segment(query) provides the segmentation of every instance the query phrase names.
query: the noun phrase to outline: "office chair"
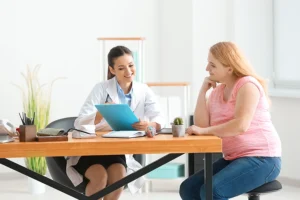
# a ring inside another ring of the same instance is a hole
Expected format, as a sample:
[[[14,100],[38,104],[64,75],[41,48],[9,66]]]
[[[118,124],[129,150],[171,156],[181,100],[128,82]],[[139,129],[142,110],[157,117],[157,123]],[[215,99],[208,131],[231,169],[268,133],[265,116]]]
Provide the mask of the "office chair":
[[[66,173],[66,159],[63,157],[46,157],[46,160],[47,164],[50,174],[54,181],[73,189],[84,194],[85,188],[88,182],[84,178],[84,180],[79,186],[75,187],[74,186],[68,177]],[[59,119],[48,124],[46,128],[55,128],[64,129],[64,131],[66,131],[71,128],[74,128],[74,122],[77,117],[67,117],[69,118],[65,118]],[[143,166],[145,165],[145,155],[141,154],[136,154],[132,156]]]
[[[282,189],[282,186],[280,182],[276,180],[274,180],[259,187],[254,189],[251,191],[247,192],[248,196],[248,200],[260,200],[260,195],[263,194],[274,192],[278,191],[278,190]]]

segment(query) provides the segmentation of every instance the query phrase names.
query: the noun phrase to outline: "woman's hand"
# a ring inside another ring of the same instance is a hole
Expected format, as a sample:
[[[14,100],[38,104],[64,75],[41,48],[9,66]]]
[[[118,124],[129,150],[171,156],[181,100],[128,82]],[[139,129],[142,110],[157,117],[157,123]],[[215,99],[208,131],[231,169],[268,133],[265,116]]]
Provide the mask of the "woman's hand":
[[[216,82],[209,79],[209,77],[206,77],[203,82],[201,89],[201,93],[202,92],[206,93],[211,87],[215,88],[217,84]]]
[[[139,118],[139,122],[134,123],[132,126],[134,129],[139,130],[145,131],[148,126],[149,126],[149,122],[145,121],[141,121]]]
[[[193,125],[191,126],[186,129],[186,133],[189,135],[198,135],[207,134],[206,128],[203,128]]]

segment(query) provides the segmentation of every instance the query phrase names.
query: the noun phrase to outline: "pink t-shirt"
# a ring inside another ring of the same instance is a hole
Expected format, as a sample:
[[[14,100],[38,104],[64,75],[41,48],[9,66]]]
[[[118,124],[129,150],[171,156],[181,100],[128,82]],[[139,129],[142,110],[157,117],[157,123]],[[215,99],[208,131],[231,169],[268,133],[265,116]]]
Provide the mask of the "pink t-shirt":
[[[272,123],[269,111],[269,105],[262,86],[256,79],[250,76],[246,76],[241,78],[236,82],[231,95],[227,102],[223,101],[223,97],[225,85],[223,84],[216,87],[212,92],[209,98],[208,108],[210,116],[210,125],[212,126],[222,124],[234,119],[234,114],[237,94],[240,88],[246,83],[252,82],[260,91],[260,99],[251,123],[249,129],[244,133],[234,136],[222,138],[222,150],[224,155],[224,159],[231,160],[242,157],[253,156],[276,157],[281,157],[281,142],[275,128]]]

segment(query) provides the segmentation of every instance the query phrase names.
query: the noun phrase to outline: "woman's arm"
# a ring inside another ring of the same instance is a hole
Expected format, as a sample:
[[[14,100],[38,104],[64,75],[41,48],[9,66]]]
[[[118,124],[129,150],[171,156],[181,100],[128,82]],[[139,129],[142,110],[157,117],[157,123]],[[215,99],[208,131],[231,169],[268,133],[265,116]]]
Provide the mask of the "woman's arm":
[[[216,82],[212,81],[207,77],[206,77],[203,82],[202,86],[199,93],[197,101],[196,106],[194,113],[194,122],[195,126],[204,127],[209,127],[210,123],[209,119],[208,102],[206,98],[206,94],[208,90],[212,87],[215,88],[216,86]]]
[[[248,130],[252,120],[258,104],[260,97],[260,93],[258,88],[252,83],[247,83],[242,86],[239,90],[237,94],[235,109],[234,119],[231,120],[223,124],[218,125],[204,128],[200,127],[190,127],[187,133],[192,134],[212,134],[221,137],[226,137],[235,136],[243,133]]]
[[[206,97],[206,92],[200,91],[198,97],[195,110],[194,113],[194,123],[196,126],[203,127],[209,127],[210,123],[209,119],[209,115],[207,102],[208,104]]]

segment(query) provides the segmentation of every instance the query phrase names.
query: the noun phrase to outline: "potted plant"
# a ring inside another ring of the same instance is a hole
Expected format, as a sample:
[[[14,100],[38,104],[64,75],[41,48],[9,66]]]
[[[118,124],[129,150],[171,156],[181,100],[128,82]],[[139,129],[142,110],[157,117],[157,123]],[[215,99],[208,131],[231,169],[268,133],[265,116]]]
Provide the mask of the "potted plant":
[[[176,117],[173,122],[172,125],[172,133],[174,137],[183,137],[185,134],[185,128],[183,120],[181,117]]]
[[[34,123],[37,131],[46,127],[49,121],[50,110],[51,100],[51,93],[53,84],[58,78],[54,80],[49,84],[45,84],[41,85],[38,78],[38,73],[41,66],[37,64],[32,71],[28,65],[26,74],[22,73],[21,74],[24,79],[26,83],[26,90],[24,87],[17,85],[16,86],[21,89],[22,93],[23,101],[23,108],[28,117],[33,118],[34,116]],[[45,175],[47,170],[47,166],[45,157],[29,157],[25,159],[25,164],[27,168],[41,175]],[[45,190],[45,185],[35,180],[30,178],[29,180],[30,182],[29,186],[30,186],[31,193],[37,194],[38,193],[43,193]]]

